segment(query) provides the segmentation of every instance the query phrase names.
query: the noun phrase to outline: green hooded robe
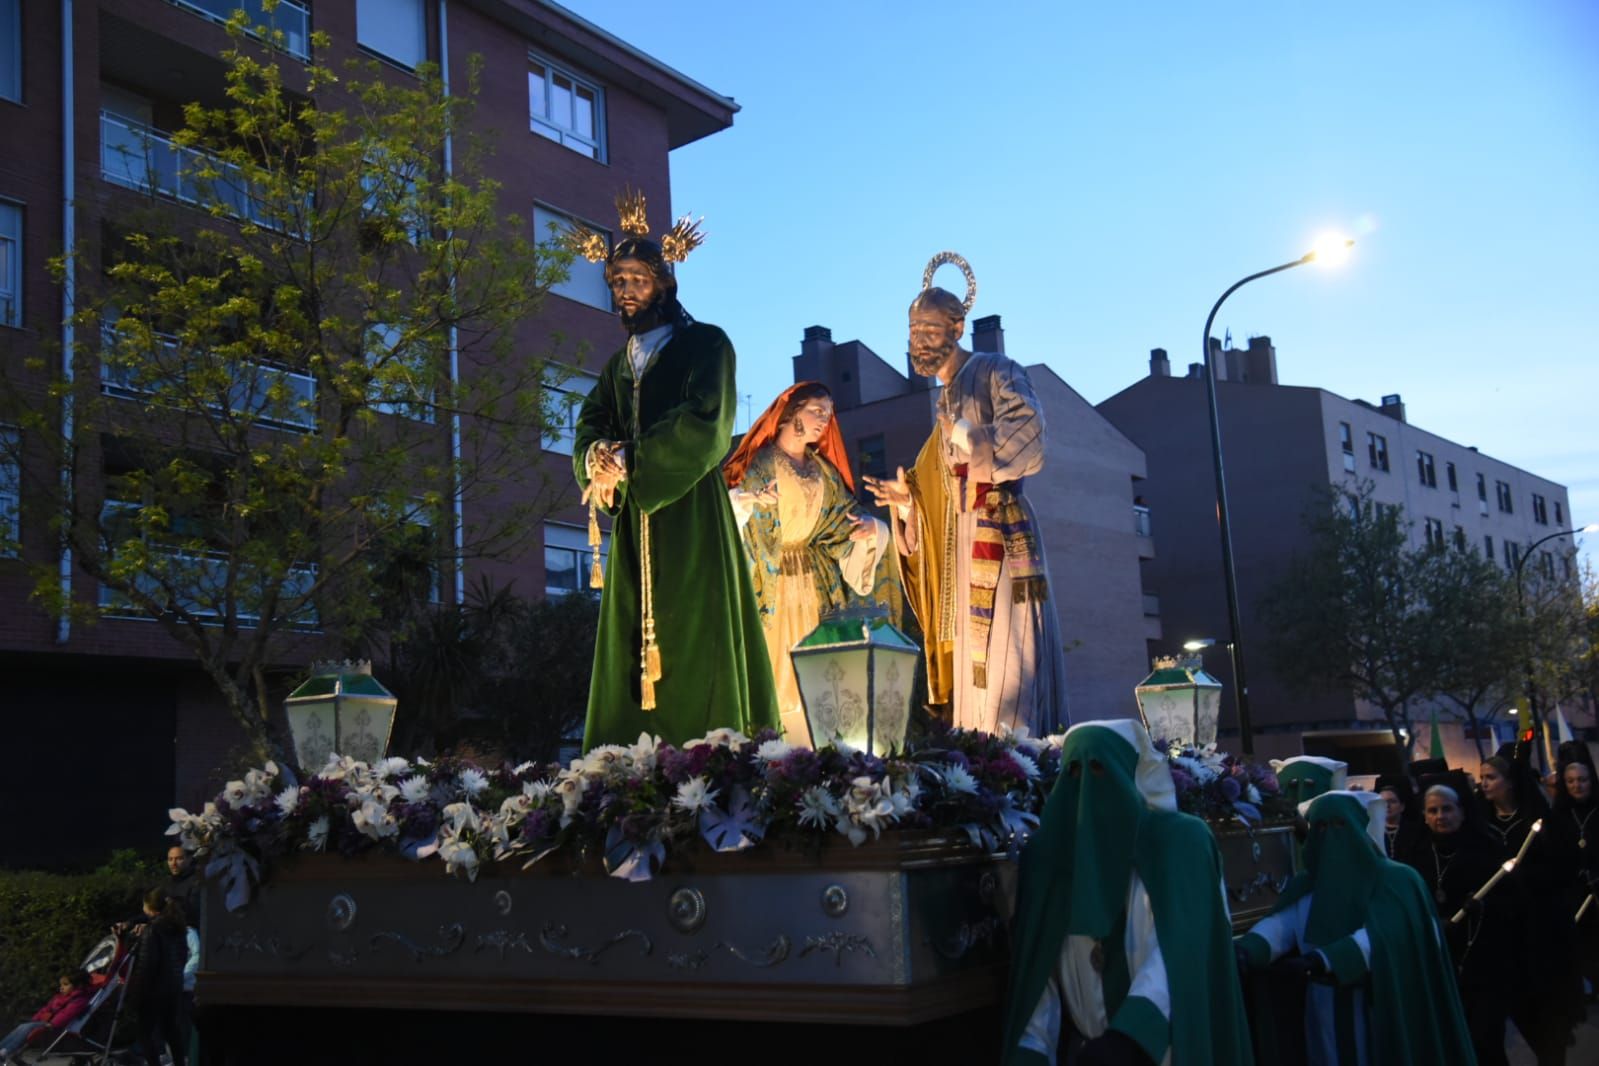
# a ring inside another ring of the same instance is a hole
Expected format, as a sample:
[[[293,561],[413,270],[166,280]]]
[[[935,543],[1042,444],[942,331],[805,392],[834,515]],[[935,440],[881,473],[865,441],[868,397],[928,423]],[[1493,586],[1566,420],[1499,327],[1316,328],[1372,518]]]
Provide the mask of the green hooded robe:
[[[1253,1057],[1236,970],[1229,920],[1221,893],[1222,865],[1214,837],[1203,821],[1176,811],[1174,798],[1162,809],[1150,809],[1157,796],[1172,796],[1169,772],[1137,723],[1082,723],[1068,731],[1062,752],[1062,773],[1045,807],[1040,826],[1022,857],[1003,1060],[1015,1064],[1044,1061],[1019,1043],[1057,964],[1068,935],[1091,936],[1100,942],[1104,1002],[1109,1025],[1135,1040],[1155,1064],[1170,1051],[1173,1066],[1248,1066]],[[1135,871],[1147,890],[1171,1005],[1169,1018],[1149,999],[1128,994],[1131,983],[1125,940],[1129,888]],[[1138,736],[1147,752],[1144,759],[1122,732]]]
[[[1348,992],[1357,987],[1365,990],[1370,1061],[1385,1066],[1472,1066],[1476,1061],[1460,1004],[1449,957],[1437,933],[1432,902],[1419,876],[1410,867],[1385,859],[1368,834],[1369,812],[1348,793],[1331,793],[1312,802],[1307,812],[1311,830],[1305,849],[1306,869],[1290,882],[1273,911],[1274,916],[1310,896],[1309,914],[1303,936],[1306,946],[1322,952],[1337,990],[1335,1018],[1340,1063],[1356,1064],[1355,1031]],[[1270,962],[1271,949],[1265,938],[1253,932],[1239,938],[1252,966],[1263,967]],[[1354,935],[1363,928],[1370,942],[1369,967]]]
[[[726,726],[748,734],[778,725],[776,699],[747,562],[719,467],[729,448],[736,405],[735,352],[725,333],[711,324],[681,325],[647,365],[637,385],[625,348],[610,359],[582,407],[575,429],[573,467],[580,485],[587,486],[586,455],[592,443],[605,440],[626,442],[627,480],[618,485],[584,736],[584,750],[606,743],[632,744],[643,731],[676,745]],[[642,603],[640,517],[650,518],[655,629],[663,673],[656,685],[656,710],[643,711],[641,687]]]

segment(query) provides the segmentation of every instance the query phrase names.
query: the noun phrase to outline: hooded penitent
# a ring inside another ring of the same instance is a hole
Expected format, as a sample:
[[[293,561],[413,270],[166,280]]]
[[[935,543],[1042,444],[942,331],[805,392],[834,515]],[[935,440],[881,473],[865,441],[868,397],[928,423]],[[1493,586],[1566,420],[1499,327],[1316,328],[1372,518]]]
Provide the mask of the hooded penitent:
[[[1297,756],[1286,760],[1272,760],[1271,764],[1277,776],[1282,795],[1297,805],[1308,801],[1326,792],[1344,789],[1347,778],[1348,764],[1338,760],[1313,756]]]
[[[1383,813],[1379,796],[1336,790],[1311,801],[1303,811],[1311,828],[1304,852],[1305,869],[1288,884],[1273,913],[1292,908],[1308,895],[1311,904],[1304,934],[1306,948],[1322,952],[1338,989],[1339,1008],[1334,1011],[1340,1051],[1355,1047],[1351,991],[1357,987],[1366,989],[1371,1062],[1396,1065],[1472,1063],[1474,1058],[1447,952],[1437,936],[1433,910],[1426,888],[1412,868],[1384,859],[1378,834]],[[1240,941],[1258,965],[1265,965],[1266,944],[1257,934],[1248,934]],[[1369,966],[1354,936],[1364,929],[1371,951]]]
[[[1220,891],[1221,866],[1213,835],[1199,819],[1179,813],[1167,763],[1138,722],[1118,720],[1084,723],[1070,728],[1064,742],[1062,773],[1046,805],[1039,830],[1023,854],[1004,1054],[1007,1062],[1038,1061],[1038,1056],[1020,1043],[1070,936],[1093,937],[1103,955],[1102,992],[1108,1026],[1134,1039],[1155,1063],[1171,1051],[1174,1064],[1235,1064],[1251,1062],[1248,1034],[1233,959],[1230,930]],[[1128,901],[1135,872],[1146,890],[1169,993],[1169,1017],[1144,996],[1129,995]]]

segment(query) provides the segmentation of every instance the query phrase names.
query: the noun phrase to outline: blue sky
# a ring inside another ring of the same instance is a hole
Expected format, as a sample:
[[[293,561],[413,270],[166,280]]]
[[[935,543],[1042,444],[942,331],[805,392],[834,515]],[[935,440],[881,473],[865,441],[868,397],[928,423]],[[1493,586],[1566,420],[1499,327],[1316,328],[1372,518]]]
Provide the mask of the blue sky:
[[[906,309],[928,256],[945,247],[967,255],[981,285],[974,316],[1001,313],[1011,356],[1048,365],[1095,403],[1144,375],[1150,347],[1168,348],[1176,371],[1199,358],[1203,319],[1214,299],[1238,277],[1297,257],[1326,229],[1358,237],[1354,258],[1335,273],[1306,267],[1252,284],[1228,300],[1214,332],[1273,337],[1281,381],[1371,400],[1400,392],[1413,423],[1569,486],[1575,522],[1599,521],[1599,96],[1599,6],[1585,0],[1260,2],[856,2],[756,3],[749,0],[565,0],[566,6],[743,106],[732,129],[673,153],[674,210],[705,214],[710,240],[680,271],[686,306],[728,330],[740,354],[740,386],[758,410],[789,381],[804,327],[819,323],[903,366]]]

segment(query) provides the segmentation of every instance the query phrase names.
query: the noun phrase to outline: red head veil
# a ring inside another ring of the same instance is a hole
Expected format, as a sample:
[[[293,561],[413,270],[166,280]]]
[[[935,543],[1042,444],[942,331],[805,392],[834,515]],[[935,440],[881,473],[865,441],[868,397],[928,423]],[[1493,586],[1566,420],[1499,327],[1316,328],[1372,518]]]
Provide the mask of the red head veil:
[[[753,423],[723,467],[724,477],[729,488],[739,488],[751,462],[761,447],[775,441],[780,429],[784,410],[795,393],[804,388],[818,386],[818,382],[801,382],[785,389]],[[835,468],[852,495],[855,490],[855,485],[842,435],[835,416],[815,447],[818,454]]]

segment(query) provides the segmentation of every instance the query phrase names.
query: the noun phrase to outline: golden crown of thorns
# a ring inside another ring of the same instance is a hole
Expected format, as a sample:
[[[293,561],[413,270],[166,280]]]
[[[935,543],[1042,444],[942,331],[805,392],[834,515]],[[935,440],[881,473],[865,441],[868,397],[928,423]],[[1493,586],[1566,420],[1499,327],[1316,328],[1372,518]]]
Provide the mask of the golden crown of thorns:
[[[667,262],[678,263],[684,261],[693,250],[703,244],[706,236],[702,230],[703,218],[693,219],[685,213],[659,240],[662,256]],[[559,239],[566,248],[592,262],[603,262],[610,256],[610,244],[605,235],[580,222],[572,222]],[[615,198],[620,228],[629,238],[649,238],[645,195],[627,186]]]

